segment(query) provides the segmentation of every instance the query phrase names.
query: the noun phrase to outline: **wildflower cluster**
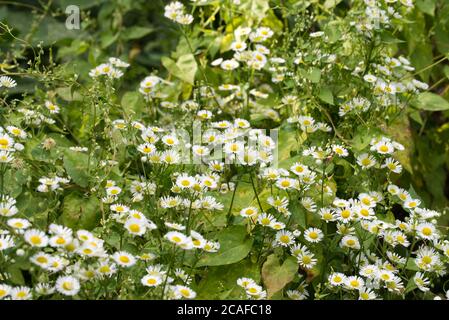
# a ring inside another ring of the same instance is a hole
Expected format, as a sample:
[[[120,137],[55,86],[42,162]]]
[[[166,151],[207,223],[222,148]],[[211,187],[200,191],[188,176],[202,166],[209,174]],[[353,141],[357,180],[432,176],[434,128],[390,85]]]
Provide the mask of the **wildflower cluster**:
[[[413,7],[412,1],[368,0],[350,3],[346,17],[336,17],[317,8],[286,7],[285,13],[267,1],[259,7],[244,1],[191,1],[188,6],[177,1],[167,4],[162,15],[180,25],[180,40],[175,52],[161,61],[167,72],[138,70],[128,58],[101,57],[82,75],[70,75],[71,87],[60,87],[68,83],[46,83],[49,89],[24,98],[1,114],[0,146],[0,299],[134,299],[355,299],[447,298],[445,283],[449,264],[449,240],[447,230],[438,219],[445,213],[432,209],[403,176],[412,174],[407,139],[390,129],[409,112],[409,102],[430,88],[415,77],[413,63],[392,49],[382,31],[402,26]],[[13,88],[17,83],[7,76],[0,76],[0,88]],[[325,14],[331,27],[321,24]]]

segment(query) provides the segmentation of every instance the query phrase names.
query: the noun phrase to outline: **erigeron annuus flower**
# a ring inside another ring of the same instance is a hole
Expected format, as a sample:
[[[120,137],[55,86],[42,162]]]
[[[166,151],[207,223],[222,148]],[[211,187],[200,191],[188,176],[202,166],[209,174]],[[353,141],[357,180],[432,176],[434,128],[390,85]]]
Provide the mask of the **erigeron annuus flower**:
[[[429,279],[425,277],[423,273],[419,272],[418,272],[414,275],[413,280],[414,282],[421,291],[426,292],[430,290],[429,287],[430,283]]]
[[[285,190],[290,188],[294,188],[298,186],[298,181],[290,178],[281,178],[276,181],[276,186],[281,189]]]
[[[40,295],[50,295],[54,293],[56,288],[48,283],[38,283],[34,288],[35,292]]]
[[[365,284],[365,282],[361,277],[355,276],[350,276],[346,278],[345,285],[348,289],[359,290],[363,288]]]
[[[196,297],[196,292],[194,291],[190,288],[186,286],[179,285],[175,285],[177,286],[174,286],[173,291],[175,292],[175,296],[178,296],[178,298],[193,299]]]
[[[23,130],[17,127],[13,126],[7,126],[6,128],[8,132],[14,136],[19,138],[21,139],[25,139],[27,137],[27,133]]]
[[[31,290],[29,287],[23,286],[19,286],[21,287],[13,287],[9,292],[9,294],[12,300],[30,300],[32,297]]]
[[[147,274],[149,275],[145,275],[141,280],[142,285],[149,287],[154,287],[158,286],[163,283],[163,280],[161,276],[157,275],[151,275]]]
[[[274,217],[270,214],[266,213],[261,213],[257,218],[258,223],[262,225],[263,226],[269,226],[274,222],[276,221]]]
[[[259,211],[258,210],[257,208],[253,207],[248,207],[241,210],[240,213],[241,216],[246,218],[250,218],[254,216],[257,216]]]
[[[229,59],[231,60],[224,60],[220,65],[223,70],[225,70],[230,71],[235,69],[239,67],[239,63],[235,60],[233,59]]]
[[[238,279],[237,280],[237,285],[241,286],[242,288],[246,289],[252,286],[257,285],[255,281],[254,280],[250,278],[243,277]]]
[[[127,252],[123,251],[118,251],[120,252],[117,252],[112,255],[112,259],[117,263],[117,265],[124,267],[129,267],[133,266],[136,262],[136,258],[134,256]]]
[[[297,162],[291,166],[290,169],[293,173],[299,176],[301,176],[309,172],[309,168],[307,166]]]
[[[377,298],[377,297],[373,289],[368,288],[364,287],[359,290],[359,300],[373,300]]]
[[[47,246],[48,242],[48,238],[45,234],[45,233],[39,230],[35,229],[28,229],[24,234],[24,238],[26,242],[32,246],[37,247],[43,247]]]
[[[0,217],[10,217],[15,215],[19,212],[16,206],[15,205],[15,200],[13,201],[4,201],[0,202]]]
[[[51,262],[52,256],[44,252],[39,252],[30,257],[30,261],[35,264],[43,268],[47,268]]]
[[[227,154],[231,155],[235,155],[242,154],[244,151],[244,146],[245,148],[244,142],[240,141],[236,141],[234,142],[229,142],[224,145],[224,152]]]
[[[60,109],[60,107],[50,101],[45,101],[45,107],[51,112],[49,113],[55,114],[59,113]]]
[[[0,300],[2,300],[9,296],[10,292],[12,288],[8,285],[0,283]]]
[[[376,159],[371,155],[367,153],[363,153],[357,157],[357,162],[363,169],[367,169],[373,166],[377,163]]]
[[[329,283],[333,286],[343,286],[346,282],[346,276],[342,273],[336,272],[329,275],[328,279]]]
[[[372,208],[366,206],[360,205],[362,206],[355,206],[353,207],[353,211],[362,219],[374,219],[375,217],[375,213]]]
[[[9,235],[0,235],[0,251],[6,250],[10,248],[14,247],[15,244],[13,238]]]
[[[316,210],[316,205],[312,198],[308,197],[305,197],[301,199],[301,203],[302,205],[307,211],[311,212],[315,212]]]
[[[9,88],[13,88],[17,86],[17,82],[15,80],[8,76],[0,76],[0,88],[2,87]]]
[[[387,282],[393,281],[394,277],[395,277],[393,272],[388,270],[382,270],[378,270],[378,271],[376,275],[377,278],[382,281]]]
[[[313,243],[317,243],[321,241],[322,240],[324,236],[323,232],[319,229],[315,228],[309,228],[304,231],[304,236],[306,240]]]
[[[326,222],[326,223],[331,222],[336,220],[336,218],[333,210],[329,208],[321,208],[318,212],[318,214],[322,217],[320,218]]]
[[[14,159],[13,155],[7,151],[0,151],[0,163],[11,163]]]
[[[316,264],[318,261],[310,251],[306,249],[303,249],[296,257],[298,262],[300,266],[308,270],[312,269]]]
[[[387,251],[387,256],[391,262],[395,264],[404,265],[406,261],[407,260],[403,257],[402,257],[396,253],[389,251]]]
[[[410,209],[414,209],[418,207],[421,203],[422,202],[418,199],[412,199],[411,197],[407,199],[406,199],[403,204],[404,208]]]
[[[126,221],[124,225],[125,229],[132,235],[139,236],[144,235],[147,230],[147,222],[140,219],[135,219],[131,218]]]
[[[402,167],[400,163],[392,158],[387,158],[389,159],[386,159],[384,164],[380,167],[384,168],[388,168],[391,171],[398,174],[402,172]]]
[[[360,248],[360,243],[357,237],[350,235],[346,235],[341,239],[340,244],[340,246],[343,247],[347,247],[353,249],[359,250]]]
[[[176,180],[176,185],[182,189],[188,189],[193,187],[196,182],[196,179],[193,177],[189,176],[185,174],[181,174],[183,175],[178,176]]]
[[[61,276],[56,280],[55,289],[60,293],[64,295],[70,296],[74,296],[78,293],[80,289],[80,285],[79,280],[72,276]]]
[[[347,149],[339,145],[333,145],[332,148],[333,152],[334,152],[340,157],[344,157],[348,156],[349,153],[348,153]]]
[[[294,244],[294,240],[295,238],[293,234],[289,231],[285,230],[280,230],[282,231],[277,232],[275,238],[275,240],[278,245],[286,247],[291,245]]]
[[[358,198],[360,201],[362,205],[372,208],[376,206],[376,202],[369,194],[365,193],[360,193],[358,196]]]
[[[149,143],[145,143],[138,146],[137,145],[137,150],[142,153],[146,155],[150,155],[157,151],[157,149],[154,144]]]
[[[372,279],[376,278],[377,274],[378,276],[379,269],[376,265],[368,264],[370,265],[366,265],[360,268],[359,274],[364,277]]]
[[[173,243],[180,246],[181,245],[187,242],[188,242],[188,238],[185,234],[175,231],[170,231],[164,235],[164,238]]]
[[[426,222],[427,223],[422,223],[417,226],[416,227],[417,236],[420,238],[428,240],[438,239],[439,237],[436,229],[434,225]]]
[[[9,151],[13,151],[14,145],[14,140],[9,135],[5,133],[0,131],[0,150]]]
[[[344,223],[348,223],[350,221],[354,219],[353,209],[349,207],[345,207],[347,208],[339,208],[335,210],[335,215],[337,219],[338,220]]]
[[[434,248],[430,247],[424,247],[426,246],[418,248],[416,259],[415,260],[416,265],[421,269],[425,271],[431,271],[435,265],[437,265],[440,261],[439,255],[435,250]]]

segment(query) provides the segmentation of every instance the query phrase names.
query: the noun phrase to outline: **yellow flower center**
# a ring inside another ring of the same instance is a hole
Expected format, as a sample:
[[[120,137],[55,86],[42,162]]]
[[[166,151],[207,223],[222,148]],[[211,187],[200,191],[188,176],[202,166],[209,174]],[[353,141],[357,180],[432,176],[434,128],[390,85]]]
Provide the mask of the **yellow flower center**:
[[[190,295],[190,291],[186,289],[181,289],[180,292],[184,297],[189,297]]]
[[[290,182],[287,180],[285,180],[281,182],[281,186],[284,187],[289,187],[290,186]]]
[[[48,261],[49,260],[45,257],[43,256],[41,256],[37,258],[36,261],[43,264],[43,263],[47,263]]]
[[[361,161],[362,165],[367,166],[371,164],[371,160],[369,158],[365,158]]]
[[[105,273],[110,272],[110,269],[108,265],[103,265],[105,266],[100,267],[99,271],[102,273]]]
[[[135,233],[138,233],[140,230],[140,226],[137,224],[132,224],[129,226],[129,230]]]
[[[36,235],[30,237],[30,242],[35,245],[38,245],[42,243],[42,241],[40,237]]]
[[[72,290],[73,288],[73,284],[70,282],[67,281],[62,284],[63,289],[68,290]]]
[[[341,216],[345,219],[349,218],[351,214],[349,210],[345,209],[347,210],[343,210],[341,213]]]
[[[305,264],[307,264],[311,263],[312,260],[310,256],[303,256],[302,258],[302,262]]]
[[[309,233],[309,237],[312,239],[317,239],[318,237],[318,233],[313,231]]]
[[[432,262],[432,258],[429,256],[425,256],[422,258],[422,262],[425,264],[430,264]]]
[[[422,233],[426,236],[430,236],[432,233],[432,229],[428,227],[424,227],[422,230]]]
[[[351,282],[350,280],[350,285],[353,287],[358,287],[359,286],[359,282],[356,280],[352,280]]]
[[[351,239],[348,239],[346,242],[348,246],[352,246],[355,245],[355,240]]]

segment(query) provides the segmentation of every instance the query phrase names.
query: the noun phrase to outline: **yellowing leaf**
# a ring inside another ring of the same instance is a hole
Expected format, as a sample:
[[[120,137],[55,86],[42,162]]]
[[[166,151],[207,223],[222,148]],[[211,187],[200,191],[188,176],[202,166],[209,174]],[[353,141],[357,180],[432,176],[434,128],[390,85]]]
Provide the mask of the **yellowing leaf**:
[[[283,289],[287,284],[293,280],[297,272],[298,268],[298,264],[293,257],[289,257],[285,260],[283,264],[281,265],[279,260],[275,254],[273,254],[268,257],[262,268],[262,278],[265,285],[267,289],[267,297],[270,298],[277,292]]]

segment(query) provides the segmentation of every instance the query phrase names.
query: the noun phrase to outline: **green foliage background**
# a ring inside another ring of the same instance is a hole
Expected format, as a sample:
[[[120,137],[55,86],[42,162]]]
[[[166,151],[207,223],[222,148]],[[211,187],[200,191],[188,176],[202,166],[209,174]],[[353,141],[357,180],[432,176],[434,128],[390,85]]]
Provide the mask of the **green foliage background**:
[[[52,0],[0,1],[0,22],[13,27],[12,36],[4,33],[0,39],[0,69],[5,71],[16,70],[18,66],[28,69],[19,86],[10,91],[12,99],[25,93],[24,104],[31,94],[43,99],[49,94],[57,94],[72,106],[61,115],[70,126],[65,129],[72,133],[71,140],[57,131],[57,126],[50,135],[61,146],[72,146],[89,139],[88,130],[91,119],[90,111],[83,106],[79,89],[91,69],[113,55],[132,63],[133,67],[125,75],[116,102],[129,108],[133,114],[145,113],[141,95],[134,91],[143,77],[154,71],[164,78],[180,78],[184,82],[174,89],[181,95],[190,96],[195,73],[198,79],[195,60],[173,24],[163,17],[163,8],[166,2],[161,0]],[[417,0],[412,17],[401,29],[385,31],[383,40],[391,44],[391,50],[401,54],[410,59],[422,81],[429,83],[431,91],[420,95],[407,112],[383,129],[404,145],[407,151],[401,154],[401,162],[406,170],[398,184],[420,196],[428,207],[443,212],[440,223],[449,225],[449,2],[445,0]],[[197,267],[208,266],[207,274],[198,285],[198,298],[206,298],[219,285],[232,282],[243,273],[258,281],[260,276],[256,261],[244,260],[253,244],[242,225],[222,230],[217,236],[222,246],[220,254],[204,257],[197,263]],[[92,229],[97,225],[102,204],[95,198],[86,196],[84,191],[89,187],[88,176],[90,162],[86,155],[72,152],[67,149],[63,155],[63,167],[80,189],[63,199],[61,222],[70,227]],[[60,205],[59,200],[49,201],[43,196],[22,192],[22,187],[30,184],[28,172],[22,170],[8,180],[18,182],[8,187],[11,195],[18,198],[19,209],[25,211],[44,227],[53,208]],[[287,258],[282,264],[274,254],[269,256],[263,266],[262,273],[270,297],[292,279],[296,272],[296,263]],[[320,10],[332,11],[336,18],[344,17],[350,1],[338,0],[274,0],[270,2],[275,9],[279,4],[297,10],[312,4]],[[212,56],[230,44],[231,39],[212,34],[195,40],[194,47],[207,47]],[[40,139],[27,141],[28,158],[44,163],[59,158],[61,154],[43,154]],[[82,30],[67,30],[65,8],[69,5],[78,5],[81,9]],[[238,210],[254,201],[248,177],[243,177],[234,209]],[[280,141],[281,160],[294,162],[289,146],[296,140],[287,134]],[[271,12],[266,23],[274,30],[293,23]],[[353,146],[365,147],[367,132],[361,130],[355,133],[351,141]],[[329,104],[335,104],[331,88],[322,87],[318,98]],[[254,14],[265,8],[269,0],[254,0]],[[301,225],[307,217],[298,207],[293,212],[297,223]],[[321,75],[318,71],[303,75],[319,84]],[[230,291],[219,291],[219,299],[236,297],[237,293]],[[352,170],[342,161],[342,177],[349,178]],[[54,79],[67,84],[48,92]],[[98,172],[109,178],[121,176],[123,172]],[[338,38],[338,26],[330,26],[328,32]],[[212,223],[223,224],[224,216],[218,216]],[[226,206],[231,200],[229,195],[220,199]],[[209,80],[217,85],[219,81],[212,73]],[[73,72],[79,75],[74,85],[72,77]],[[30,58],[38,62],[27,67]],[[215,16],[216,20],[232,18]],[[20,272],[9,271],[19,277]]]
[[[14,27],[13,34],[18,38],[4,37],[0,38],[0,48],[9,55],[2,57],[1,69],[7,70],[17,64],[24,66],[39,50],[44,53],[38,57],[48,61],[41,61],[42,69],[54,67],[62,79],[76,70],[80,82],[87,78],[89,69],[111,56],[121,57],[133,64],[132,70],[126,74],[121,90],[132,90],[149,71],[156,70],[163,76],[170,73],[190,83],[193,76],[188,55],[184,55],[184,66],[166,57],[175,49],[178,39],[175,26],[163,17],[163,8],[167,1],[160,0],[149,1],[141,0],[59,0],[49,1],[27,0],[23,1],[0,1],[0,21]],[[412,16],[413,20],[407,21],[403,30],[385,31],[385,38],[399,52],[410,59],[422,81],[430,83],[431,91],[444,99],[431,94],[423,95],[406,117],[397,121],[386,130],[397,136],[410,152],[403,155],[407,170],[407,178],[429,207],[440,210],[447,209],[449,198],[449,89],[449,2],[442,0],[417,0]],[[278,0],[270,2],[298,8],[312,4],[324,10],[334,10],[335,14],[344,16],[348,1],[335,0],[287,1]],[[68,30],[65,26],[65,7],[76,4],[81,10],[82,30]],[[20,85],[12,92],[19,93],[45,90],[41,81],[46,77],[36,71],[36,77],[28,76],[26,85]],[[226,40],[212,36],[203,38],[200,45],[208,46],[212,52],[217,52],[221,46],[227,45]],[[141,105],[140,96],[128,93],[122,97],[122,102],[138,109]],[[71,101],[79,100],[74,88],[61,88],[58,92]],[[273,14],[270,18],[273,27],[291,22],[278,20]],[[175,59],[183,55],[183,41],[171,57]],[[263,8],[265,1],[254,1],[255,5]],[[34,52],[24,45],[23,40],[35,48]],[[14,50],[6,51],[12,46]],[[185,72],[190,68],[190,73]]]

